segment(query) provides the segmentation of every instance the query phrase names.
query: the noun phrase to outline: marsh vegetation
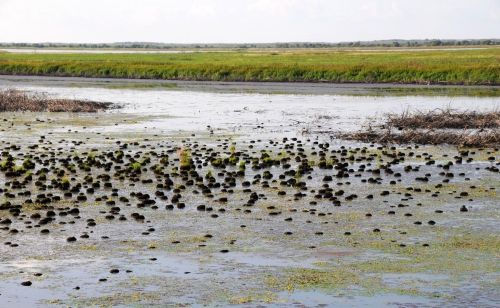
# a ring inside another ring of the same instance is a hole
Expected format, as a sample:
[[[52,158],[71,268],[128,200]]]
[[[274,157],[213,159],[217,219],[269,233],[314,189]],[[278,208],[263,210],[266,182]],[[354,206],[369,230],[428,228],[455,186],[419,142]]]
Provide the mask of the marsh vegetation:
[[[377,50],[373,51],[308,49],[304,50],[283,50],[255,52],[243,51],[198,52],[192,53],[168,54],[23,54],[8,53],[0,54],[0,74],[13,75],[67,76],[88,77],[188,80],[215,81],[265,81],[354,83],[446,84],[465,85],[500,85],[500,48],[472,50]]]

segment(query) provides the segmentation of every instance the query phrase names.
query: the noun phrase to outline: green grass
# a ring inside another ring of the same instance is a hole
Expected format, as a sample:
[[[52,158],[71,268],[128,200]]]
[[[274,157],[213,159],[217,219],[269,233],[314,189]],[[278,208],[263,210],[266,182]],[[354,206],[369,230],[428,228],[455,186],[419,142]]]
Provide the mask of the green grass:
[[[0,74],[67,76],[94,77],[221,81],[261,81],[326,82],[392,83],[500,85],[500,48],[472,50],[432,50],[392,51],[385,50],[375,51],[325,51],[317,50],[258,52],[205,52],[174,54],[16,54],[6,53],[0,54]]]

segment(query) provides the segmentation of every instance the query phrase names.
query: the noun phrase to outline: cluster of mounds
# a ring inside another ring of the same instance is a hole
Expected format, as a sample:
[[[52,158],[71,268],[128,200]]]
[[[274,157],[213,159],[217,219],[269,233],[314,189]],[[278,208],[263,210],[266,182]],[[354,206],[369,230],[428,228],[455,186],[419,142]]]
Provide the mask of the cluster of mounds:
[[[104,222],[116,224],[127,221],[149,224],[142,232],[142,237],[156,231],[152,214],[158,211],[185,213],[186,217],[197,213],[209,220],[224,219],[226,214],[258,219],[267,218],[266,225],[271,227],[279,222],[291,225],[282,235],[287,236],[295,233],[291,223],[307,214],[307,223],[327,218],[343,207],[350,207],[358,200],[365,200],[373,205],[363,218],[369,220],[378,215],[393,219],[394,224],[400,224],[402,219],[413,225],[431,226],[438,224],[441,210],[432,213],[432,219],[420,220],[413,218],[412,206],[422,206],[421,200],[439,198],[444,183],[470,181],[469,177],[480,170],[499,178],[498,148],[460,150],[454,157],[444,153],[440,158],[423,151],[418,146],[401,148],[369,145],[362,147],[338,147],[312,140],[300,140],[296,138],[264,141],[252,140],[243,144],[235,144],[225,138],[213,143],[206,144],[193,140],[183,140],[181,145],[168,141],[116,142],[112,148],[94,149],[82,141],[72,142],[73,148],[69,151],[54,144],[70,142],[66,140],[47,141],[43,136],[36,143],[21,146],[3,141],[0,160],[0,235],[6,247],[18,250],[18,236],[30,234],[41,241],[49,234],[59,238],[62,234],[52,232],[64,224],[70,233],[59,240],[61,245],[70,245],[94,237],[92,229]],[[467,202],[472,202],[474,198],[471,194],[479,189],[495,191],[498,187],[477,187],[472,185],[466,189],[450,192],[456,199],[463,200],[463,204],[452,210],[458,214],[468,211]],[[363,220],[359,220],[359,230],[338,231],[337,236],[349,236],[355,232],[390,232],[391,228],[381,225],[364,230]],[[463,172],[463,165],[470,165],[471,173]],[[313,236],[323,236],[324,232],[316,229]],[[90,205],[100,205],[99,211],[92,210]],[[418,247],[428,247],[427,243],[418,243]],[[219,251],[226,254],[231,249],[225,248]],[[21,284],[29,287],[32,282],[26,281]],[[427,184],[423,190],[417,183]],[[409,243],[397,243],[403,247]],[[402,183],[411,184],[401,187]]]
[[[389,144],[393,143],[402,144],[410,143],[417,144],[430,144],[434,145],[445,144],[474,147],[494,147],[500,145],[500,112],[496,111],[486,112],[482,113],[473,111],[467,111],[461,112],[448,109],[440,109],[427,112],[414,112],[416,113],[405,112],[401,114],[388,114],[383,125],[373,128],[371,125],[367,130],[349,133],[337,134],[341,138],[366,142],[374,142],[384,144]]]
[[[87,101],[86,100],[60,99],[51,98],[41,93],[28,93],[13,89],[0,91],[0,112],[21,112],[25,111],[36,112],[95,112],[109,109],[114,106],[112,103]]]

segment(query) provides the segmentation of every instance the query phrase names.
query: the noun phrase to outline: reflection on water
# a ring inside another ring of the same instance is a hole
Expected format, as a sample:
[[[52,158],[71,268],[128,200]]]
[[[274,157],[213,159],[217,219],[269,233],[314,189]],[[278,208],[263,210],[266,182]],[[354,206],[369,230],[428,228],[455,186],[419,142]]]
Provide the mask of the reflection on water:
[[[35,86],[25,84],[17,88],[38,91],[43,91],[55,96],[70,98],[112,102],[122,105],[122,109],[110,111],[131,114],[161,116],[134,127],[130,125],[129,130],[148,128],[171,132],[187,131],[187,132],[208,130],[206,127],[240,133],[259,133],[259,126],[265,126],[267,131],[282,132],[292,131],[296,132],[298,127],[316,130],[357,130],[371,117],[378,117],[390,112],[398,113],[407,110],[430,110],[438,108],[451,108],[463,110],[475,110],[482,111],[498,109],[500,105],[500,97],[454,97],[438,96],[434,97],[420,96],[379,96],[312,95],[296,94],[223,93],[217,92],[180,91],[123,89],[59,87]],[[107,130],[124,130],[122,126],[112,127]]]
[[[123,54],[132,54],[139,53],[143,54],[148,53],[190,53],[195,52],[190,50],[141,50],[119,49],[68,49],[34,48],[4,48],[0,50],[2,51],[13,53],[29,53],[36,54],[40,53],[44,54],[65,53],[104,54],[102,53]]]

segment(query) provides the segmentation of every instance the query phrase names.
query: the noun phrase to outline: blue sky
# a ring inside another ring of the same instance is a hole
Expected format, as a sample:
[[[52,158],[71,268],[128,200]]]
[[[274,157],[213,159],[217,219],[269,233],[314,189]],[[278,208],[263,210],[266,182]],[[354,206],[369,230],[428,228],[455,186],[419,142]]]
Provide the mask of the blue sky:
[[[252,1],[236,0],[142,0],[138,1],[124,0],[0,0],[0,42],[97,42],[142,41],[185,43],[232,42],[270,42],[301,41],[332,42],[399,38],[408,39],[439,38],[500,38],[500,0],[256,0]]]

